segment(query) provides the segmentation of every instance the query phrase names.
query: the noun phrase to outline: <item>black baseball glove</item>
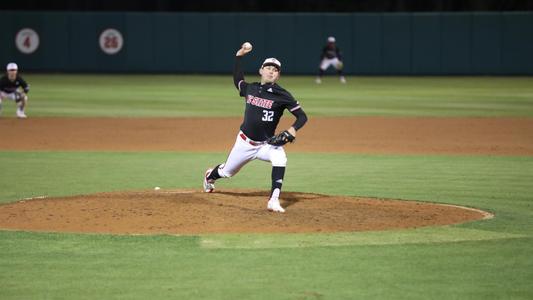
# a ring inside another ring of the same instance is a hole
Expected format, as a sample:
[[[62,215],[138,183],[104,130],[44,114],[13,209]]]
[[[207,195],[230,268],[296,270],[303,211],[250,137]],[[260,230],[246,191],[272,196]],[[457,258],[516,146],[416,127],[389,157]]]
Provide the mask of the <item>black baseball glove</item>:
[[[282,146],[290,142],[290,143],[294,142],[295,138],[295,137],[286,130],[274,136],[269,139],[268,139],[267,143],[271,145],[278,146]]]

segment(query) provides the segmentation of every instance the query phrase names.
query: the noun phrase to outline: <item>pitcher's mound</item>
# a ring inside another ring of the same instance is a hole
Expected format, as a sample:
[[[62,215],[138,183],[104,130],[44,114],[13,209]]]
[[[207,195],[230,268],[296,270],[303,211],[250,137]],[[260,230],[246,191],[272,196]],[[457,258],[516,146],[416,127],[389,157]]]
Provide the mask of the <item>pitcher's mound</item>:
[[[214,233],[292,233],[382,230],[428,226],[454,224],[487,218],[490,214],[482,211],[460,207],[418,202],[325,195],[290,192],[284,192],[281,203],[288,211],[283,214],[266,211],[268,191],[236,190],[224,190],[209,194],[190,190],[162,190],[156,191],[101,193],[89,195],[57,198],[34,199],[0,206],[0,229],[57,232],[74,232],[128,234],[191,234]]]

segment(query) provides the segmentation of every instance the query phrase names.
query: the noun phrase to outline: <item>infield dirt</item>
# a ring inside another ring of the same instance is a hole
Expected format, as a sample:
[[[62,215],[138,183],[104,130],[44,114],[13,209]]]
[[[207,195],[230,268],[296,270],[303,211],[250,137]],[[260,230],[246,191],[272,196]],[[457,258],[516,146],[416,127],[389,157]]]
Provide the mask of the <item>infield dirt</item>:
[[[314,117],[299,133],[296,143],[287,146],[287,152],[325,152],[383,154],[443,154],[500,155],[533,155],[533,119],[517,118],[434,118],[366,117],[325,118]],[[11,118],[0,118],[0,150],[16,150],[133,151],[179,151],[226,152],[230,150],[237,134],[242,118],[155,118],[151,119],[101,118],[31,118],[23,121]],[[284,128],[290,126],[290,120],[285,120],[277,128]]]

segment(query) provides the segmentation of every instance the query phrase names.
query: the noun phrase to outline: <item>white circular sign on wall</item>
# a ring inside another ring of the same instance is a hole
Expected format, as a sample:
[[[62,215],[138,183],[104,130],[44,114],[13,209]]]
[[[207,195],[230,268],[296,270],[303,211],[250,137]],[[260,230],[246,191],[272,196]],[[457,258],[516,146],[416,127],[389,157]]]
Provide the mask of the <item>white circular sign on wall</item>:
[[[23,28],[17,32],[15,39],[16,46],[19,51],[25,54],[30,54],[34,52],[38,49],[40,41],[39,36],[36,31],[30,28]]]
[[[122,49],[124,41],[121,32],[113,28],[108,28],[103,31],[100,35],[99,40],[100,47],[104,53],[111,55],[118,53]]]

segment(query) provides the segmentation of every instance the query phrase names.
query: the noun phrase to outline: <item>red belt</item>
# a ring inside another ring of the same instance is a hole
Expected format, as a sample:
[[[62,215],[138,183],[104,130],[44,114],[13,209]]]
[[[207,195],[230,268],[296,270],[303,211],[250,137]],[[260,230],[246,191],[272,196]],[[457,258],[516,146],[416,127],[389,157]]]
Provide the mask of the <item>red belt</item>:
[[[259,146],[264,144],[264,142],[257,142],[250,139],[243,133],[241,132],[239,135],[243,140],[253,146]]]

